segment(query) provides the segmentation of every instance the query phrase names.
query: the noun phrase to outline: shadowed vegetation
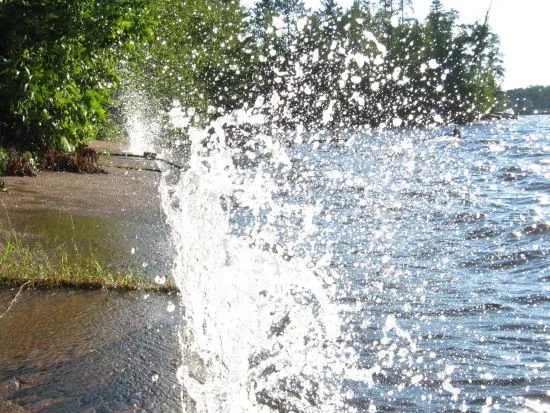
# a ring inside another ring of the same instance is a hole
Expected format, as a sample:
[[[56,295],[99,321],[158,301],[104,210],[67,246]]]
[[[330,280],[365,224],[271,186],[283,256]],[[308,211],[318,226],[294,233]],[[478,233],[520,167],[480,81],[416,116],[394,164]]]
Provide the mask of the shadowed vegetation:
[[[38,167],[38,163],[32,153],[28,152],[19,152],[15,149],[5,150],[0,149],[0,176],[4,175],[11,176],[35,176],[39,169],[54,171],[82,173],[107,173],[104,169],[99,166],[99,154],[93,149],[83,144],[79,144],[74,152],[72,153],[53,148],[49,148],[41,157],[40,168]]]
[[[522,114],[529,114],[542,113],[546,114],[550,113],[550,86],[529,86],[531,87],[508,90],[506,94],[510,104],[517,113]]]
[[[77,147],[75,155],[52,148],[51,148],[44,154],[41,168],[52,171],[61,171],[83,173],[105,173],[107,172],[98,165],[99,159],[98,153],[93,149],[85,145],[81,144]]]
[[[4,159],[0,163],[0,175],[23,176],[36,176],[36,166],[32,154],[28,153],[21,153],[14,150],[10,150],[0,155]]]
[[[265,115],[268,121],[284,128],[292,129],[301,126],[312,129],[329,127],[380,126],[420,126],[445,123],[466,123],[481,118],[488,113],[502,110],[505,99],[500,86],[503,70],[498,37],[490,28],[489,17],[472,24],[460,24],[457,11],[446,10],[440,0],[434,0],[424,22],[410,16],[414,1],[355,1],[347,10],[332,0],[324,0],[319,11],[308,10],[301,0],[260,0],[250,9],[239,7],[239,2],[152,0],[151,7],[163,22],[155,30],[155,36],[144,50],[140,64],[130,71],[135,78],[128,87],[144,89],[151,102],[164,111],[170,111],[175,102],[184,115],[183,124],[198,125],[238,108],[254,109]]]
[[[105,130],[116,130],[111,121],[123,122],[117,101],[121,94],[136,92],[150,101],[151,112],[166,114],[177,99],[185,115],[181,127],[205,124],[210,120],[235,109],[256,107],[259,97],[281,101],[276,109],[266,108],[268,120],[284,127],[413,126],[447,122],[469,122],[502,108],[505,98],[500,86],[503,73],[498,36],[491,31],[488,14],[483,21],[461,25],[457,11],[445,9],[440,0],[434,0],[424,22],[410,16],[414,2],[400,0],[356,1],[346,10],[332,0],[323,0],[321,10],[309,11],[301,0],[258,0],[253,8],[246,9],[237,1],[193,0],[145,0],[98,2],[92,0],[42,1],[11,0],[0,2],[0,145],[41,152],[51,147],[68,152],[81,142],[101,136]],[[330,125],[322,119],[331,113]]]

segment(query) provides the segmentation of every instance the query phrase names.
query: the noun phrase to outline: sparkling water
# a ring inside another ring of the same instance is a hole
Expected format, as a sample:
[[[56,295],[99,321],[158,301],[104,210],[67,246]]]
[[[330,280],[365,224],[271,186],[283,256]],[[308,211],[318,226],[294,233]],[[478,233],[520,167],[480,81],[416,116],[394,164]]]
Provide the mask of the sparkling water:
[[[335,131],[277,131],[244,110],[237,116],[220,118],[206,129],[190,129],[192,144],[188,168],[180,174],[166,173],[162,185],[163,203],[178,250],[173,270],[182,295],[182,364],[177,375],[182,385],[184,410],[201,412],[472,411],[548,411],[550,407],[550,307],[549,237],[550,225],[550,117],[534,116],[512,121],[463,127],[461,139],[446,135],[445,128]],[[240,145],[231,144],[238,134]]]

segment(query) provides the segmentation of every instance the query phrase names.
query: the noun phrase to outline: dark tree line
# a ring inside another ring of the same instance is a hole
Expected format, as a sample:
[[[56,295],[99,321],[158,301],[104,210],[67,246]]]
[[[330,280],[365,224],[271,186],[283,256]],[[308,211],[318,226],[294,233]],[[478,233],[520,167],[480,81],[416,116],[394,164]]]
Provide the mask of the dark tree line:
[[[424,23],[408,17],[412,1],[355,1],[349,9],[343,10],[335,0],[324,0],[322,9],[311,14],[298,1],[258,1],[253,11],[249,31],[255,34],[260,56],[264,56],[264,62],[257,67],[256,76],[250,83],[262,85],[258,93],[283,95],[285,119],[312,125],[323,123],[323,115],[330,111],[332,115],[330,122],[339,126],[358,125],[423,125],[435,122],[469,122],[497,108],[503,101],[503,93],[499,85],[503,73],[497,37],[491,30],[487,20],[467,25],[458,25],[458,12],[445,10],[439,0],[434,0]]]
[[[409,17],[413,4],[410,0],[355,1],[349,9],[343,9],[336,0],[324,0],[320,10],[310,12],[300,0],[258,0],[251,9],[243,9],[236,1],[202,0],[182,3],[174,0],[154,0],[162,13],[161,39],[169,38],[168,44],[153,43],[149,49],[149,65],[144,65],[147,79],[155,78],[155,82],[140,81],[140,85],[149,85],[151,95],[161,97],[168,104],[176,99],[185,107],[193,108],[194,122],[200,122],[234,109],[255,107],[273,122],[283,127],[344,127],[362,125],[414,126],[438,123],[463,123],[475,120],[492,111],[501,109],[505,97],[499,85],[503,74],[498,38],[491,30],[487,20],[466,25],[459,24],[457,11],[444,9],[439,0],[433,0],[428,17],[422,22]],[[173,2],[181,9],[175,14]]]
[[[532,86],[525,88],[520,88],[506,91],[506,95],[510,105],[516,113],[523,114],[546,113],[550,113],[550,86]]]

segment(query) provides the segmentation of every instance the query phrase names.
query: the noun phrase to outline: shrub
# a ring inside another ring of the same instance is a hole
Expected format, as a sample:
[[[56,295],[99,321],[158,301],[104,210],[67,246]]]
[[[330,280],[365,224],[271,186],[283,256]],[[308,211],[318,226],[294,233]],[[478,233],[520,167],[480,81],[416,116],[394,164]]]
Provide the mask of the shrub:
[[[104,173],[105,171],[98,165],[99,157],[96,151],[86,145],[79,145],[75,155],[59,150],[55,148],[51,148],[44,154],[41,168],[52,171],[61,171],[83,173]]]
[[[147,0],[115,0],[107,2],[97,2],[93,0],[44,0],[40,1],[12,0],[0,4],[0,144],[36,150],[51,147],[66,150],[73,148],[82,140],[95,137],[101,124],[105,119],[106,108],[111,100],[111,93],[119,82],[118,62],[131,57],[136,44],[147,38],[152,22],[148,13]]]
[[[21,153],[11,150],[6,152],[5,158],[3,162],[4,167],[3,172],[5,175],[16,176],[36,176],[35,163],[31,153]]]
[[[1,148],[0,149],[0,176],[5,174],[7,163],[8,155],[7,151]]]

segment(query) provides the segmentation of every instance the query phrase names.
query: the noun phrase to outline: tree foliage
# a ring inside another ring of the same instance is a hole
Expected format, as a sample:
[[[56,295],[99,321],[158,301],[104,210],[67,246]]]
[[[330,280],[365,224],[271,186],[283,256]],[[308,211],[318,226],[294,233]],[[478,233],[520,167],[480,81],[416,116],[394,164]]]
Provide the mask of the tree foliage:
[[[517,113],[523,114],[546,113],[550,113],[550,86],[529,86],[531,87],[508,90],[506,94],[509,104],[514,110]]]
[[[70,147],[83,140],[95,136],[105,116],[107,107],[111,101],[112,90],[120,80],[117,65],[119,61],[128,57],[142,40],[148,36],[152,22],[148,14],[146,0],[115,0],[107,2],[97,2],[93,0],[4,0],[0,5],[0,143],[37,149],[51,146]]]
[[[250,77],[249,71],[254,67],[250,45],[250,37],[244,32],[245,20],[245,13],[237,1],[201,0],[151,0],[152,14],[159,23],[154,29],[154,33],[147,46],[140,50],[140,59],[127,67],[125,73],[128,82],[127,87],[144,93],[154,106],[166,111],[176,100],[189,114],[199,124],[212,115],[212,108],[230,110],[241,103]]]
[[[500,81],[503,74],[497,36],[491,31],[487,20],[468,25],[458,25],[458,12],[444,9],[440,0],[434,0],[424,23],[405,16],[412,7],[411,1],[355,1],[348,10],[342,10],[334,0],[324,0],[319,11],[307,14],[307,23],[303,25],[303,14],[290,21],[288,14],[284,16],[285,27],[302,26],[302,30],[288,30],[274,40],[269,37],[259,44],[260,52],[271,71],[271,77],[277,79],[276,72],[288,73],[285,79],[275,82],[265,74],[251,80],[250,84],[262,83],[265,94],[285,95],[284,108],[294,123],[340,126],[363,124],[373,125],[423,125],[436,122],[468,122],[480,117],[496,108],[502,100]],[[280,7],[266,10],[267,1],[257,2],[254,14],[264,16],[268,13],[274,21],[280,13]],[[296,81],[295,68],[299,68],[300,78]],[[322,120],[330,112],[330,123]],[[286,83],[293,87],[282,87]]]
[[[404,0],[355,1],[349,9],[344,9],[334,0],[323,0],[320,10],[312,12],[300,1],[280,0],[258,0],[253,8],[245,10],[236,1],[198,0],[183,2],[175,0],[153,0],[153,9],[157,20],[162,22],[156,29],[154,38],[144,52],[142,65],[131,70],[134,75],[141,71],[137,86],[148,90],[149,96],[165,111],[177,100],[189,116],[186,124],[199,123],[240,107],[253,107],[261,96],[264,113],[273,122],[283,127],[337,127],[359,125],[411,126],[447,122],[469,122],[494,109],[502,97],[499,84],[502,72],[497,36],[492,33],[487,21],[459,26],[457,11],[444,9],[440,0],[435,0],[424,23],[407,17],[413,2]]]
[[[166,112],[177,100],[188,116],[188,124],[202,124],[214,117],[237,108],[254,106],[260,97],[271,102],[271,120],[285,127],[331,127],[361,125],[413,126],[441,122],[469,122],[494,109],[502,98],[500,83],[502,68],[497,37],[491,30],[487,20],[460,26],[456,11],[445,10],[440,0],[433,0],[429,14],[423,23],[407,16],[413,4],[408,0],[355,1],[349,9],[344,9],[334,0],[323,0],[321,10],[311,12],[301,1],[281,0],[258,0],[253,8],[245,9],[235,0],[116,0],[105,2],[90,0],[3,0],[0,4],[0,143],[9,144],[23,143],[32,148],[65,147],[95,136],[113,99],[115,87],[121,82],[128,89],[136,89],[147,96],[154,108]]]

